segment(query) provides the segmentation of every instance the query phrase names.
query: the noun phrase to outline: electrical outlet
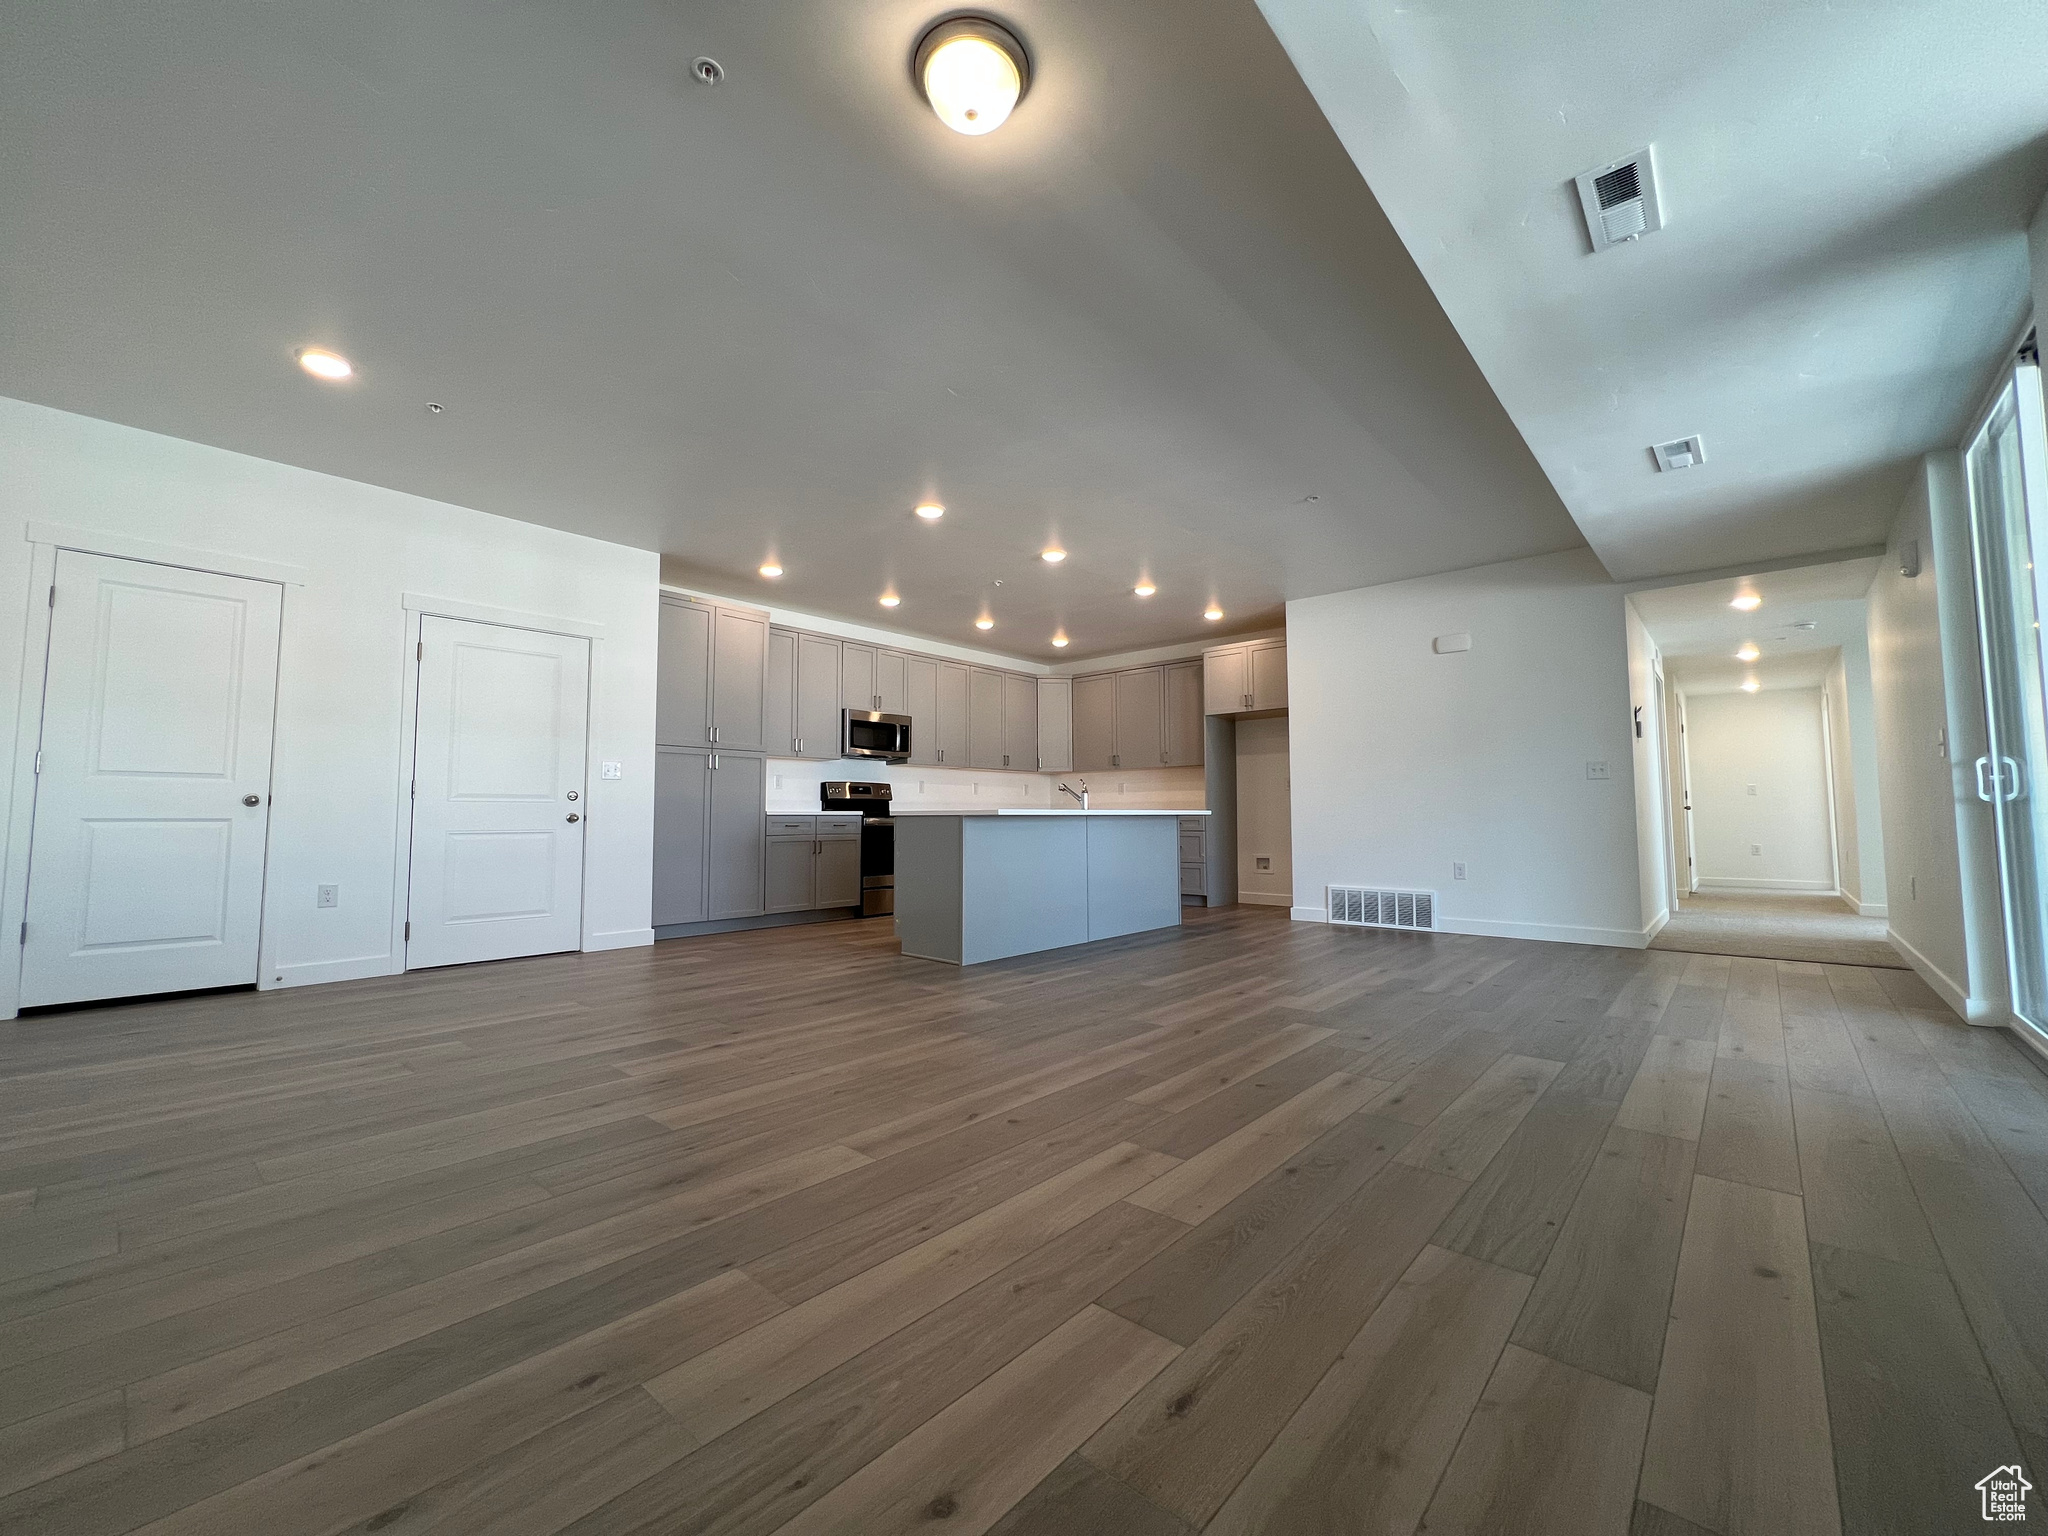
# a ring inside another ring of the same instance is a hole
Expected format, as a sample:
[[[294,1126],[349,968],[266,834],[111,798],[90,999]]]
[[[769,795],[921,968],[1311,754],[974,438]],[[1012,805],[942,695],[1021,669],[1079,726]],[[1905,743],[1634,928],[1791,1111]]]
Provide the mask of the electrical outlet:
[[[1255,859],[1256,869],[1263,871],[1270,871],[1272,864],[1270,856],[1260,856]]]
[[[317,886],[316,908],[338,908],[338,885],[330,884]]]
[[[606,780],[618,780],[622,778],[622,764],[617,761],[602,761],[600,767],[600,778]]]
[[[1762,852],[1760,843],[1751,843],[1750,848],[1750,852],[1752,856],[1760,857]]]
[[[1610,779],[1610,766],[1608,760],[1587,760],[1586,765],[1586,778],[1590,781],[1606,781]]]
[[[1746,785],[1746,795],[1754,797],[1758,795],[1758,786],[1754,783],[1750,783]]]
[[[1466,864],[1462,861],[1452,861],[1452,876],[1454,880],[1462,881],[1467,878]]]

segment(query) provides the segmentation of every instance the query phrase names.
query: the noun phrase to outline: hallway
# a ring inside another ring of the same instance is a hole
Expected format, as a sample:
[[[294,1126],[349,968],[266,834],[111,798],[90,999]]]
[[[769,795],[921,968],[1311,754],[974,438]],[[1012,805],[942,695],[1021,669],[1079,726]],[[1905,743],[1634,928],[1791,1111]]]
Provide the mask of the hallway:
[[[1839,896],[1703,892],[1680,898],[1674,915],[1648,946],[1657,950],[1787,961],[1906,969],[1906,961],[1888,944],[1886,919],[1860,916],[1848,910]]]

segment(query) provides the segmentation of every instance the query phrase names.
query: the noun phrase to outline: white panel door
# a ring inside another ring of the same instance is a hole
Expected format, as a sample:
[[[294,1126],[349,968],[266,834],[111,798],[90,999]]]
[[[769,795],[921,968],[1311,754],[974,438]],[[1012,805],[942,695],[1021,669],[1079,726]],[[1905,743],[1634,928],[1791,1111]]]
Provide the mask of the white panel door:
[[[411,969],[578,949],[580,944],[589,642],[585,639],[426,615],[421,624],[406,965]]]
[[[282,589],[275,584],[63,550],[57,560],[32,838],[21,1003],[25,1006],[254,983],[257,973]]]

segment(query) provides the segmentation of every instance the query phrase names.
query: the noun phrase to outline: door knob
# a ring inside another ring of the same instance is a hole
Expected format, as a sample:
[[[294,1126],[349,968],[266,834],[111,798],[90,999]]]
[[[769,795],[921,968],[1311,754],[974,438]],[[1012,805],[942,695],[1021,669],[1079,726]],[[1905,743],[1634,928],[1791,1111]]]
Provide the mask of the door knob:
[[[572,812],[567,815],[566,820],[570,823],[575,823],[580,821],[580,816],[576,813]]]
[[[245,806],[253,807],[260,804],[260,796],[252,793],[244,796],[242,802]]]

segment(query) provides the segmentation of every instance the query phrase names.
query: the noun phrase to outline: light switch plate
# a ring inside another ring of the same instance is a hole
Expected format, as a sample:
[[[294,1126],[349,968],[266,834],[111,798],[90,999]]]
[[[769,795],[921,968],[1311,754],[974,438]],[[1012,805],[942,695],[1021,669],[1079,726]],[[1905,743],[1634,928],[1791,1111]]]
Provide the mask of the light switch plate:
[[[618,780],[622,778],[622,766],[620,762],[614,761],[603,761],[600,766],[600,778],[606,780]]]
[[[1452,861],[1452,875],[1454,880],[1462,881],[1466,879],[1466,864],[1462,861]]]
[[[1608,760],[1587,760],[1586,765],[1586,776],[1589,781],[1605,781],[1610,779],[1610,766]]]

